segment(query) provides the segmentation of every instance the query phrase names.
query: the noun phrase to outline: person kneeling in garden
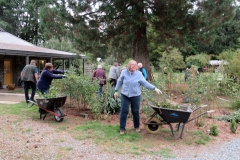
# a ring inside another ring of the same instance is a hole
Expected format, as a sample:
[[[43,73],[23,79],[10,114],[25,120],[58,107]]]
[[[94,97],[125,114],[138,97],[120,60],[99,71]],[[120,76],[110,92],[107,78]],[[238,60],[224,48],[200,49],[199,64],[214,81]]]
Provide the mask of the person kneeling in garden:
[[[138,69],[137,62],[134,60],[130,60],[127,66],[127,69],[123,70],[117,82],[115,89],[114,97],[117,98],[118,96],[118,91],[121,86],[122,86],[121,93],[121,101],[120,122],[120,134],[125,134],[125,130],[127,118],[127,116],[129,112],[129,106],[131,103],[131,109],[133,117],[134,127],[136,131],[136,132],[140,132],[140,112],[141,90],[141,85],[146,88],[148,89],[155,90],[158,94],[162,93],[160,90],[148,82],[143,76],[141,72],[136,69]]]

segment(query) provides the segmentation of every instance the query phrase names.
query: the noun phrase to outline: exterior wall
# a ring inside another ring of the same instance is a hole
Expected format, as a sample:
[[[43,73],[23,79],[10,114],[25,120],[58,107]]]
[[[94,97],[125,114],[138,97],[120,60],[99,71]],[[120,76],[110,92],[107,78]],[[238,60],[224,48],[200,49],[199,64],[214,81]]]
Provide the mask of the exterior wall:
[[[4,78],[3,80],[4,76],[3,78],[4,74],[4,55],[0,55],[0,87],[1,89],[3,84]]]
[[[4,81],[4,59],[9,58],[7,59],[12,59],[12,63],[13,79],[13,83],[17,86],[19,81],[20,75],[22,70],[26,64],[26,57],[24,56],[12,56],[0,55],[0,87],[1,89]],[[43,57],[45,58],[36,57],[38,58],[34,57],[29,57],[29,60],[33,60],[31,59],[38,60],[46,60],[46,62],[49,62],[49,58]]]
[[[45,66],[45,62],[46,63],[50,62],[50,58],[44,57],[29,57],[29,61],[34,60],[38,61],[37,62],[37,64],[36,64],[38,68],[39,76],[42,70]],[[41,68],[41,65],[38,63],[41,63],[41,61],[44,61],[44,66],[43,64]]]
[[[14,71],[15,69],[13,76],[13,82],[17,85],[18,85],[19,77],[20,79],[20,74],[23,68],[26,64],[25,65],[26,57],[20,56],[15,56],[15,59],[13,59],[14,62],[13,63]]]
[[[3,84],[4,79],[4,75],[3,71],[4,67],[3,64],[4,66],[4,59],[12,59],[12,66],[13,78],[13,82],[16,86],[18,84],[18,80],[20,76],[20,73],[22,69],[25,65],[25,57],[21,56],[1,56],[0,65],[0,72],[1,70],[0,77],[0,82],[1,80]]]

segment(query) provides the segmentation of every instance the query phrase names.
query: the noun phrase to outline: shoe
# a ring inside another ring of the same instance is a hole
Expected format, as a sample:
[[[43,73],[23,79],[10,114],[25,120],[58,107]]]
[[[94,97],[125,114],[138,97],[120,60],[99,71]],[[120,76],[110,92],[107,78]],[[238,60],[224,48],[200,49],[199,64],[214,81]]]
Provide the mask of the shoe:
[[[31,101],[36,102],[34,99],[30,99]]]
[[[124,130],[120,130],[120,135],[124,135],[125,133],[125,131]]]
[[[140,133],[140,128],[136,128],[136,132]]]

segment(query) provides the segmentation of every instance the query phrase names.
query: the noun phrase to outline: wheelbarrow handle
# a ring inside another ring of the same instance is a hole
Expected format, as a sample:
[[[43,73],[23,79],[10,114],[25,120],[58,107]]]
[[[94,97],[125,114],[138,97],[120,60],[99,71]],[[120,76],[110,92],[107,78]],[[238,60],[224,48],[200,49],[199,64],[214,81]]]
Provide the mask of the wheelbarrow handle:
[[[207,105],[203,105],[199,107],[197,107],[197,108],[193,110],[193,112],[201,108],[203,108],[207,107]]]
[[[207,111],[197,116],[192,118],[185,123],[191,122],[191,121],[200,117],[206,114],[213,113],[214,111],[215,110],[211,110]]]

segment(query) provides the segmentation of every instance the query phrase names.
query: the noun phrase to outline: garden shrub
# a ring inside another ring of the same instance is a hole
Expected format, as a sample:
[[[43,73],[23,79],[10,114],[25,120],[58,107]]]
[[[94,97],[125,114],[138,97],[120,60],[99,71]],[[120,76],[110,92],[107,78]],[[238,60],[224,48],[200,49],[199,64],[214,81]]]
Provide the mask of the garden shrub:
[[[154,110],[152,108],[147,105],[143,105],[141,109],[144,114],[145,118],[147,118],[151,116],[154,112]]]
[[[93,81],[92,82],[90,74],[85,76],[76,74],[75,70],[74,68],[70,68],[70,70],[66,73],[67,77],[66,79],[62,79],[64,86],[64,90],[66,94],[70,97],[70,101],[71,105],[73,105],[77,106],[78,109],[86,109],[87,107],[99,102],[98,97],[97,95],[96,97],[96,92],[99,88],[99,86],[98,81]]]
[[[236,133],[238,126],[238,125],[235,120],[234,118],[233,118],[230,123],[230,131],[231,129],[232,133]]]
[[[104,87],[104,91],[103,98],[101,100],[101,104],[103,105],[103,109],[102,111],[105,115],[106,116],[110,114],[118,113],[120,111],[121,105],[121,97],[120,99],[121,94],[118,95],[120,96],[116,99],[115,100],[114,94],[115,92],[114,87],[112,87],[110,83],[107,83]]]
[[[180,51],[178,50],[180,49],[170,47],[164,52],[163,53],[161,59],[160,57],[160,62],[159,64],[160,68],[164,68],[165,67],[175,69],[181,69],[185,68],[185,63],[183,59],[183,57]]]
[[[196,140],[195,141],[196,144],[203,144],[204,145],[208,143],[211,139],[209,136],[210,135],[206,135],[202,132],[204,131],[198,130],[194,130],[196,131],[192,131],[189,133],[193,134]]]
[[[233,119],[237,122],[235,123],[240,123],[240,110],[237,110],[237,111],[228,116],[224,116],[218,117],[215,118],[221,121],[225,121],[229,122]]]
[[[217,136],[218,136],[218,126],[214,124],[212,124],[210,128],[210,135]]]
[[[55,81],[53,82],[57,82],[52,84],[54,85],[50,85],[50,87],[48,91],[49,92],[47,92],[43,94],[40,92],[38,93],[40,98],[53,98],[65,96],[67,95],[63,92],[63,87],[58,85],[61,83],[56,83],[60,81]]]
[[[201,68],[205,67],[207,64],[208,66],[208,64],[210,60],[210,56],[204,53],[201,53],[201,54],[190,56],[186,58],[186,62],[187,64],[185,65],[189,66],[193,66],[193,65],[198,67]]]
[[[240,100],[238,99],[237,99],[231,102],[231,108],[235,110],[239,110],[240,108]]]
[[[236,54],[235,55],[233,58],[228,61],[230,63],[227,65],[227,69],[226,71],[233,79],[234,77],[234,81],[236,82],[238,81],[239,83],[240,75],[240,64],[239,66],[240,62],[240,52]]]

